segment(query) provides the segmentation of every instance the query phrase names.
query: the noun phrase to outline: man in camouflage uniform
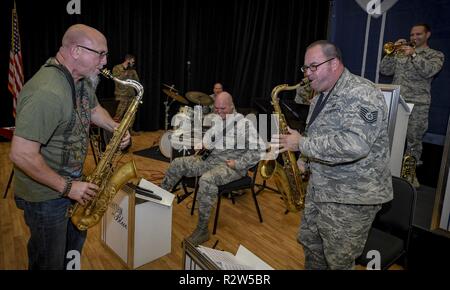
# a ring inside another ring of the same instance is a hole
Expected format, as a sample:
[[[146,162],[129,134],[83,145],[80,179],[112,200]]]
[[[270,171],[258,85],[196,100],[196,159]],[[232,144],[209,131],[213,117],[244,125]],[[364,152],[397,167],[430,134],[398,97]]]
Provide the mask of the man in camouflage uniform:
[[[300,135],[297,131],[289,130],[291,134],[274,136],[273,141],[278,142],[282,152],[287,150],[300,151],[308,161],[306,165],[311,173],[306,198],[304,211],[297,240],[303,245],[306,269],[352,269],[356,258],[362,253],[372,222],[382,203],[392,200],[392,182],[389,164],[389,144],[387,126],[387,107],[382,93],[369,81],[352,74],[344,67],[339,49],[327,41],[317,41],[308,47],[305,56],[305,64],[302,69],[311,81],[311,87],[321,95],[312,99],[305,136]]]
[[[132,99],[136,94],[136,93],[132,87],[123,85],[119,83],[115,82],[115,93],[114,91],[116,101],[120,101],[119,102],[114,118],[115,120],[120,121],[123,117],[126,111],[131,103]],[[132,54],[127,54],[123,63],[114,66],[112,72],[113,76],[121,80],[131,79],[136,81],[140,81],[138,75],[135,69],[135,58]],[[138,135],[133,130],[134,119],[130,127],[132,135]]]
[[[235,112],[232,96],[226,92],[222,92],[216,97],[214,105],[215,111],[218,116],[214,121],[213,125],[205,134],[203,141],[204,147],[209,150],[209,155],[201,156],[190,156],[177,158],[173,160],[168,169],[160,187],[170,191],[182,176],[191,177],[200,176],[198,193],[197,197],[199,204],[198,214],[199,214],[197,227],[194,231],[188,238],[194,245],[201,244],[209,240],[208,224],[211,210],[218,200],[218,187],[243,177],[247,174],[248,169],[255,165],[259,161],[260,157],[261,144],[258,143],[258,137],[255,129],[250,121],[242,117],[242,115]]]
[[[428,127],[428,116],[431,99],[431,83],[435,75],[441,70],[444,60],[444,54],[439,51],[431,49],[428,45],[428,40],[431,35],[430,27],[426,24],[419,24],[412,27],[410,35],[410,41],[415,43],[415,47],[405,45],[400,47],[399,52],[387,55],[382,59],[380,70],[381,74],[389,76],[394,75],[393,83],[401,86],[400,93],[407,102],[415,104],[413,110],[410,116],[407,132],[407,146],[406,153],[415,157],[417,164],[421,164],[420,158],[422,151],[422,139]],[[399,45],[407,41],[403,39],[400,39],[394,44]],[[417,188],[419,184],[416,177],[414,177],[414,184]]]

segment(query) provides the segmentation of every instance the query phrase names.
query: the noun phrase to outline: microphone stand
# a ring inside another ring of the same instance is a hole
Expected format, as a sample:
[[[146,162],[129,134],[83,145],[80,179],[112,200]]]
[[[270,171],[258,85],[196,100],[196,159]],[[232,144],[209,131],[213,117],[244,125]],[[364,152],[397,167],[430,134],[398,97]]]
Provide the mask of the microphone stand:
[[[169,101],[169,97],[167,97],[165,103],[164,101],[165,109],[165,131],[168,131],[169,122],[168,118],[169,120],[169,113],[170,107],[173,102],[173,99],[170,103]]]

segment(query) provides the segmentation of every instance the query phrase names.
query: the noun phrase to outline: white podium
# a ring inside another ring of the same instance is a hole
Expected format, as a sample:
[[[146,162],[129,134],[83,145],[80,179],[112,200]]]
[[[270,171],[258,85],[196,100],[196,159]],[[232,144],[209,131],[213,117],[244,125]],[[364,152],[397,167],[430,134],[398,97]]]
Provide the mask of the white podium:
[[[400,95],[400,86],[396,85],[377,84],[376,86],[381,90],[385,98],[388,107],[389,117],[388,128],[391,156],[390,160],[391,174],[394,176],[400,177],[406,138],[407,129],[410,115],[414,104],[407,104]]]
[[[161,196],[163,200],[159,200],[135,194],[134,190],[126,185],[116,195],[110,204],[103,218],[102,222],[101,239],[105,246],[118,256],[125,265],[130,269],[135,269],[145,264],[155,260],[171,252],[172,212],[172,203],[175,195],[162,189],[151,182],[141,179],[139,186],[151,190],[157,195]]]

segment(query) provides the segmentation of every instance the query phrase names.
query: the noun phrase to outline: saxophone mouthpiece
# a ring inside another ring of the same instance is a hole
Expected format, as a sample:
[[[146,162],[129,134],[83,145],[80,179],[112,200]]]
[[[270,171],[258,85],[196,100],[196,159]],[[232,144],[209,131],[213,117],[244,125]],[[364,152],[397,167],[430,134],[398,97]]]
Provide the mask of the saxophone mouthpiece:
[[[304,86],[309,84],[309,80],[308,77],[304,77],[306,78],[303,78],[300,84],[300,86]]]
[[[113,77],[111,73],[108,69],[105,68],[100,71],[102,75],[106,78],[112,79]]]

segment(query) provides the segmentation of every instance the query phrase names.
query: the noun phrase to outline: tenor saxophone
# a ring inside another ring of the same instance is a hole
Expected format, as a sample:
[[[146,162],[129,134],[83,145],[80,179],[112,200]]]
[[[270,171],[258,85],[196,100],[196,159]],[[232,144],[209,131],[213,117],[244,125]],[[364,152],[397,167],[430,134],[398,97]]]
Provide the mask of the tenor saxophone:
[[[286,206],[287,211],[296,212],[303,209],[306,191],[306,184],[298,167],[296,157],[293,152],[287,151],[282,153],[282,157],[284,162],[283,166],[275,160],[265,160],[261,161],[259,170],[261,177],[265,180],[273,178]],[[272,91],[271,95],[274,111],[277,115],[279,120],[279,126],[280,134],[288,134],[288,126],[285,117],[280,108],[278,98],[278,94],[283,91],[294,90],[300,87],[309,85],[309,81],[308,78],[304,78],[301,82],[293,86],[289,86],[286,84],[282,84],[275,87]]]
[[[137,81],[129,79],[125,80],[121,80],[113,76],[107,69],[102,69],[101,74],[106,77],[113,80],[123,85],[132,87],[136,90],[137,94],[133,99],[117,129],[114,132],[112,137],[93,172],[84,181],[95,184],[100,188],[94,198],[82,205],[78,203],[74,205],[70,212],[72,223],[80,230],[84,231],[98,223],[106,211],[109,204],[116,194],[123,186],[127,182],[131,179],[137,177],[137,172],[135,164],[133,160],[121,165],[117,170],[113,170],[122,154],[120,147],[121,141],[131,125],[143,95],[144,90],[142,85]]]

